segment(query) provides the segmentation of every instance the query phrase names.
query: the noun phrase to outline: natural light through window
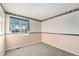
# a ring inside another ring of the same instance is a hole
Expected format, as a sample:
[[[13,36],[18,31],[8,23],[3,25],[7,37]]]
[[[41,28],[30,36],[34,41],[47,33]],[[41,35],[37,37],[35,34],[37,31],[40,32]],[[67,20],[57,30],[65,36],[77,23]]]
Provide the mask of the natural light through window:
[[[14,17],[10,17],[10,29],[12,33],[18,33],[16,32],[21,33],[27,33],[29,30],[29,21],[25,19],[22,19]]]

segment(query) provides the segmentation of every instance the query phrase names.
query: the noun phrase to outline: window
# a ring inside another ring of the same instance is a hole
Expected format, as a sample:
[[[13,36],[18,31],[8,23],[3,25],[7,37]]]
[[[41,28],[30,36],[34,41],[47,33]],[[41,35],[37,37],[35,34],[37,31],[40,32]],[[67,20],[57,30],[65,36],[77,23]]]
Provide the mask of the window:
[[[29,29],[29,21],[25,19],[22,19],[14,17],[10,17],[10,29],[12,33],[18,33],[16,32],[23,33],[27,33],[27,32]]]

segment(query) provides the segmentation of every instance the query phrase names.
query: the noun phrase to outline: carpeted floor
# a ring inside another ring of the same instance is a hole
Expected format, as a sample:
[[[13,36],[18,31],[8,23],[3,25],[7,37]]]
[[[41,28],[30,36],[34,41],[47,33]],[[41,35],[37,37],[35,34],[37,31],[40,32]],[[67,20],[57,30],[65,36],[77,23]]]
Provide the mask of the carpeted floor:
[[[39,43],[33,44],[28,46],[17,49],[13,49],[8,51],[6,51],[5,56],[76,56],[73,54],[68,52],[57,48],[47,44],[41,42]]]

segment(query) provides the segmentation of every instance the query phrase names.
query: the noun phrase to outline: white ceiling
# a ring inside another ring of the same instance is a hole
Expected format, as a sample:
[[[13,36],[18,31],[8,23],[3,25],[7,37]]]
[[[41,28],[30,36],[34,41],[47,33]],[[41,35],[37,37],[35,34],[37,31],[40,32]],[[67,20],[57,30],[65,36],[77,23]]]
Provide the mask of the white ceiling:
[[[48,18],[52,16],[54,16],[60,13],[62,13],[69,10],[76,8],[78,8],[79,6],[79,4],[77,3],[4,3],[2,4],[5,10],[9,12],[21,15],[34,18],[41,20]]]

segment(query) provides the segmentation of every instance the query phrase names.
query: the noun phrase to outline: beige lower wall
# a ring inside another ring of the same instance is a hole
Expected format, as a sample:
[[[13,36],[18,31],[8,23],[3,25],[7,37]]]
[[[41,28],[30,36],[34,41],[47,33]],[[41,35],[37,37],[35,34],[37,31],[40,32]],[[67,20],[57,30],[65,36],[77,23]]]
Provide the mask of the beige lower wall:
[[[0,37],[0,56],[3,56],[5,52],[5,36],[3,35],[1,36]]]
[[[19,35],[15,34],[10,34],[12,35],[9,34],[7,35],[6,36],[6,46],[7,50],[16,48],[29,45],[30,44],[36,43],[41,41],[41,35],[39,34],[28,34],[30,35],[24,34],[17,34]]]
[[[42,42],[49,44],[56,47],[70,52],[74,54],[79,55],[79,36],[73,36],[63,35],[49,34],[42,34]]]
[[[30,35],[22,34],[24,35],[18,34],[20,35],[15,34],[9,35],[11,34],[7,35],[6,36],[6,44],[7,50],[20,47],[29,45],[35,43],[41,42],[42,41],[43,42],[56,47],[64,50],[70,52],[74,54],[79,55],[79,36],[72,36],[64,35],[50,34],[45,34],[47,33],[43,34],[44,33],[40,34],[41,33],[37,34],[38,33],[34,34],[28,34]],[[42,39],[43,40],[41,40],[41,39]]]

